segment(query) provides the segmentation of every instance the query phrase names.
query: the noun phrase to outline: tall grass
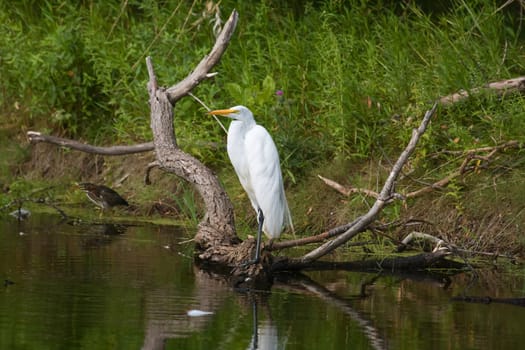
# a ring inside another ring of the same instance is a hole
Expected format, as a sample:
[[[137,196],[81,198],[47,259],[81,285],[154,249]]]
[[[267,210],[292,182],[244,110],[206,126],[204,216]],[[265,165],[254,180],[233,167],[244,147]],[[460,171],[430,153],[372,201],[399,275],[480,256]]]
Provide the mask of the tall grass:
[[[25,127],[36,125],[75,137],[80,137],[101,143],[145,141],[150,139],[144,57],[151,54],[161,83],[169,85],[183,78],[209,49],[214,41],[213,28],[219,15],[224,21],[234,7],[240,12],[240,20],[234,37],[217,70],[221,73],[213,80],[202,84],[194,92],[213,108],[245,104],[255,112],[257,119],[269,129],[278,144],[287,179],[295,181],[314,167],[333,158],[345,159],[364,158],[400,147],[409,138],[413,122],[436,98],[463,89],[470,89],[490,81],[524,74],[523,37],[519,5],[500,8],[500,2],[486,0],[450,1],[448,7],[429,9],[417,1],[402,2],[332,1],[287,3],[267,0],[252,2],[224,0],[215,8],[206,1],[54,1],[34,2],[29,0],[14,2],[0,0],[0,73],[2,77],[2,114],[23,122]],[[436,135],[422,144],[427,153],[446,147],[467,147],[512,138],[523,139],[524,100],[518,96],[498,100],[482,97],[442,112],[432,131]],[[225,162],[225,153],[200,146],[203,140],[223,143],[224,135],[213,120],[204,116],[202,107],[188,98],[176,105],[178,137],[182,145],[209,162]]]

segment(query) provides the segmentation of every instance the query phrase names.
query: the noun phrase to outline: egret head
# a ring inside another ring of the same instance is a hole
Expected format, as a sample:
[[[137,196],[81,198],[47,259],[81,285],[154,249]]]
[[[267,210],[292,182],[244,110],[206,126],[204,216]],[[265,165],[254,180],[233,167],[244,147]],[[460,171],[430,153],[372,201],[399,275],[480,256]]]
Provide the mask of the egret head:
[[[239,106],[232,107],[228,109],[219,110],[215,110],[208,112],[208,114],[224,116],[237,120],[247,122],[253,121],[254,120],[252,112],[246,107],[244,106],[239,105]]]

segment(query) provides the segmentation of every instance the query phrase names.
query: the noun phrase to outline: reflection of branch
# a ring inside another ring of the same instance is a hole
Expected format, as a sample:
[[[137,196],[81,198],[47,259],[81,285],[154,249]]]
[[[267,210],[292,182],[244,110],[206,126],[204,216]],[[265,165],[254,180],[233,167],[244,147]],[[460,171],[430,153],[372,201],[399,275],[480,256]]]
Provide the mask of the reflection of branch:
[[[480,303],[484,304],[497,303],[501,303],[508,304],[516,306],[525,307],[525,298],[494,298],[487,296],[488,297],[465,296],[460,296],[451,298],[452,302],[453,301],[459,302],[458,301],[470,303]]]
[[[211,321],[210,317],[188,317],[186,311],[192,309],[214,312],[218,310],[227,298],[231,296],[230,287],[222,277],[194,268],[195,284],[190,297],[186,298],[174,297],[174,291],[169,285],[151,289],[146,292],[144,297],[145,319],[143,350],[161,350],[166,348],[167,339],[187,338],[189,334],[200,334]]]
[[[489,162],[494,155],[499,151],[503,151],[509,148],[519,148],[521,147],[518,141],[509,141],[500,145],[489,147],[484,147],[462,151],[445,151],[440,153],[453,154],[462,154],[466,156],[458,169],[452,172],[443,178],[419,189],[408,193],[399,195],[398,197],[404,199],[417,197],[424,194],[438,189],[442,189],[449,185],[452,180],[458,177],[474,171],[480,168],[480,165],[471,165],[471,160]],[[377,192],[367,189],[343,186],[335,181],[323,177],[319,175],[317,176],[328,186],[342,194],[348,196],[354,193],[359,193],[377,199],[379,195]],[[478,155],[482,152],[489,153],[485,155]]]
[[[103,147],[95,146],[79,142],[74,140],[47,135],[33,131],[28,131],[27,136],[30,142],[33,143],[45,142],[77,150],[88,153],[113,156],[114,155],[121,155],[145,152],[154,150],[153,142],[149,142],[140,144],[125,146],[119,146]]]
[[[343,299],[323,286],[303,275],[292,280],[288,280],[284,286],[285,288],[294,286],[299,287],[304,291],[306,291],[320,298],[320,299],[337,307],[346,314],[361,327],[365,335],[370,341],[371,344],[374,349],[386,349],[385,341],[381,336],[378,330],[372,325],[371,321],[367,319],[352,307],[347,300]],[[364,297],[363,290],[366,286],[362,286],[360,297]],[[374,280],[367,283],[372,285]]]
[[[353,225],[340,235],[334,239],[324,244],[300,258],[301,263],[307,263],[316,260],[332,251],[352,238],[359,233],[367,229],[368,225],[373,222],[382,209],[390,200],[396,196],[394,192],[395,183],[400,172],[410,156],[413,152],[420,138],[426,130],[431,118],[434,114],[439,104],[435,103],[431,110],[427,111],[418,129],[413,130],[412,136],[408,144],[394,165],[377,199],[371,209],[364,215],[355,220]]]

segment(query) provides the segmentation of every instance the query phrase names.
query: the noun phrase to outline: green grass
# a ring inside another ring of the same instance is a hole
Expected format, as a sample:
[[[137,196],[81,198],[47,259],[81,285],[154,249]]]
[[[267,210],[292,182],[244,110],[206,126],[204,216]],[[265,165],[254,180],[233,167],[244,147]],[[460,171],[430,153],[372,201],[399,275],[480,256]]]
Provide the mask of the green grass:
[[[221,74],[213,81],[204,83],[195,92],[210,105],[217,107],[244,103],[255,111],[259,121],[267,126],[281,142],[285,152],[315,148],[306,154],[300,165],[291,164],[293,174],[309,161],[335,155],[339,157],[366,157],[390,136],[408,137],[389,126],[389,119],[393,114],[409,117],[422,112],[435,98],[463,89],[470,89],[490,81],[518,75],[524,70],[520,52],[521,35],[514,23],[520,19],[490,1],[455,1],[443,12],[425,12],[415,3],[407,5],[371,5],[357,0],[346,4],[329,2],[290,9],[267,1],[252,3],[225,1],[220,4],[223,21],[234,7],[240,12],[239,26],[231,44],[218,69]],[[61,1],[59,6],[50,1],[37,6],[26,0],[13,5],[2,1],[2,74],[5,84],[2,96],[4,110],[17,103],[26,124],[43,124],[57,131],[62,130],[71,136],[83,136],[98,142],[119,141],[123,142],[142,141],[150,138],[144,57],[151,54],[161,83],[173,84],[186,75],[212,44],[211,22],[215,13],[204,13],[204,3],[189,4],[173,2],[161,7],[153,1],[142,2],[128,1],[122,10],[120,2],[99,3]],[[221,140],[213,121],[203,116],[201,106],[188,99],[177,106],[179,136],[190,143],[198,139]],[[279,100],[274,94],[278,88],[285,93]],[[196,120],[203,128],[194,128]]]

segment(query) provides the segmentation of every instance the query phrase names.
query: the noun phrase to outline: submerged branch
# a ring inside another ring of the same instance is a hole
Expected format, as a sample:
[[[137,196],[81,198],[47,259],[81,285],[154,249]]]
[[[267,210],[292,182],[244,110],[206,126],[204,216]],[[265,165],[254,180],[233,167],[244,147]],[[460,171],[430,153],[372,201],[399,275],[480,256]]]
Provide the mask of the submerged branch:
[[[452,260],[443,259],[451,254],[448,250],[437,250],[429,253],[421,253],[416,255],[354,261],[330,262],[332,261],[311,261],[305,262],[295,259],[281,258],[276,260],[272,266],[272,271],[292,271],[311,270],[315,271],[330,270],[365,271],[375,272],[384,270],[393,271],[419,271],[431,268],[458,269],[464,269],[469,265]]]
[[[525,298],[495,298],[488,296],[484,297],[474,296],[458,296],[450,299],[455,302],[478,303],[484,304],[499,303],[508,304],[516,306],[525,307]]]

